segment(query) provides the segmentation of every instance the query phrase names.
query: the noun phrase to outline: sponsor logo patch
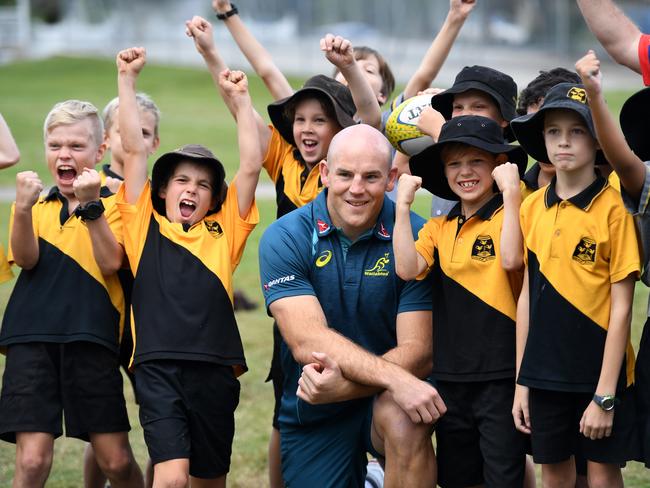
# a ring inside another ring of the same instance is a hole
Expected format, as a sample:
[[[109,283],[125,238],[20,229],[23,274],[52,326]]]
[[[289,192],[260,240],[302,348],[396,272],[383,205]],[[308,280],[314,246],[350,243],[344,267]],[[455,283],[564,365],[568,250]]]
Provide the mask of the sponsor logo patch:
[[[390,238],[390,235],[386,229],[383,223],[381,221],[378,233],[381,237],[388,238]]]
[[[273,286],[295,280],[295,275],[290,275],[272,280],[267,283],[264,284],[263,287],[265,291],[269,291]]]
[[[478,261],[485,262],[490,261],[496,259],[494,242],[491,236],[487,235],[478,235],[473,245],[471,253],[471,258]]]
[[[327,265],[330,261],[332,257],[332,251],[330,250],[326,250],[321,253],[316,260],[315,263],[317,267],[321,268]]]
[[[589,237],[582,237],[580,241],[577,245],[573,253],[572,259],[583,265],[593,265],[595,262],[597,244],[595,240]]]
[[[385,268],[390,262],[389,257],[389,253],[385,253],[384,255],[378,259],[373,267],[364,271],[364,276],[374,276],[385,277],[389,275],[389,271]]]
[[[318,232],[321,234],[327,232],[330,228],[329,224],[319,219],[317,220]]]

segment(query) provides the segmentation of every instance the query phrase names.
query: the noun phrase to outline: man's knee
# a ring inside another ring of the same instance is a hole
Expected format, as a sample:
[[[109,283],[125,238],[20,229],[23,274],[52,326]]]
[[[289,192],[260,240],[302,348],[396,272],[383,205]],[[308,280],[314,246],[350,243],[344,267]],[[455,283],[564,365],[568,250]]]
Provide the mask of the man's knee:
[[[190,479],[189,474],[189,460],[181,459],[177,459],[154,464],[154,486],[164,488],[185,488],[189,486]]]
[[[93,448],[97,463],[105,475],[112,480],[125,480],[129,479],[135,467],[135,460],[131,451],[126,434],[96,434],[92,436]]]
[[[433,429],[432,424],[414,423],[406,413],[392,399],[389,393],[383,393],[376,399],[373,411],[373,427],[385,445],[387,444],[400,447],[400,451],[412,449],[419,449],[423,442],[431,442],[431,436]]]

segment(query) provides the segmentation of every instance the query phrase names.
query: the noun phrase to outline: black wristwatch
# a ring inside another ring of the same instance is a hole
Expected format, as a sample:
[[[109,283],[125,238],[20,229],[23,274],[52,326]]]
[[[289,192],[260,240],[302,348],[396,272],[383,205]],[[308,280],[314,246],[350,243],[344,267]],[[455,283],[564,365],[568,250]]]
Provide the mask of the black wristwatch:
[[[231,3],[231,10],[228,11],[223,13],[217,13],[216,15],[217,19],[221,20],[225,20],[230,17],[234,15],[238,14],[238,10],[234,3]]]
[[[605,411],[610,411],[614,409],[616,398],[614,395],[605,395],[601,396],[594,393],[593,399],[594,403],[596,403],[599,407]]]
[[[105,208],[101,200],[97,200],[95,201],[91,201],[84,204],[79,204],[75,210],[75,215],[83,221],[90,221],[98,219],[104,212]]]

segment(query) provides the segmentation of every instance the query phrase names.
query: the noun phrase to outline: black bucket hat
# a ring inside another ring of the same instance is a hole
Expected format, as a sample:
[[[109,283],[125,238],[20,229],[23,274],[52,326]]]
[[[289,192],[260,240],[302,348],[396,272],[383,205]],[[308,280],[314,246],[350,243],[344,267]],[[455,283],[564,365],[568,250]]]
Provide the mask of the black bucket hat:
[[[499,124],[489,118],[471,115],[455,117],[443,125],[437,143],[410,158],[409,162],[411,173],[422,178],[422,186],[438,197],[450,200],[459,200],[458,196],[451,190],[444,172],[444,163],[441,156],[443,148],[450,143],[462,143],[485,151],[495,155],[504,153],[508,155],[508,160],[518,166],[520,178],[522,177],[527,167],[528,157],[524,150],[519,146],[508,144],[504,139],[502,129]]]
[[[554,109],[566,109],[574,111],[580,115],[593,138],[597,139],[590,109],[588,105],[586,92],[582,84],[566,83],[559,83],[549,90],[540,109],[535,113],[522,116],[515,119],[511,122],[511,127],[521,145],[529,155],[539,161],[550,161],[546,149],[543,133],[545,112]],[[598,150],[596,156],[595,164],[608,164],[602,151]]]
[[[166,215],[165,201],[159,195],[160,190],[168,181],[174,169],[179,161],[186,160],[196,161],[204,164],[214,172],[215,180],[213,183],[213,195],[218,197],[217,203],[214,208],[210,209],[208,213],[213,213],[218,211],[221,206],[222,200],[222,191],[225,180],[225,170],[222,164],[214,155],[211,151],[202,145],[190,144],[181,147],[173,151],[164,154],[156,160],[152,169],[151,186],[151,198],[154,209],[161,215]]]
[[[441,113],[446,120],[451,119],[453,110],[453,100],[455,94],[463,93],[473,89],[486,93],[492,97],[496,102],[503,118],[508,122],[517,117],[516,109],[517,95],[517,86],[512,77],[500,71],[487,67],[475,65],[470,67],[464,67],[457,75],[452,87],[432,97],[431,104],[434,109]],[[504,131],[505,138],[510,141],[516,140],[508,126]]]
[[[641,160],[646,161],[650,160],[650,138],[648,134],[647,126],[645,125],[650,104],[650,88],[644,88],[630,97],[623,105],[620,114],[620,125],[628,144],[632,150]]]
[[[286,141],[295,146],[295,142],[293,136],[293,120],[288,120],[285,114],[286,106],[292,101],[311,95],[320,95],[325,97],[332,105],[338,124],[343,128],[356,124],[353,117],[356,112],[356,108],[350,91],[348,87],[330,77],[323,75],[317,75],[308,79],[302,88],[289,97],[276,101],[268,106],[268,113],[272,123]]]

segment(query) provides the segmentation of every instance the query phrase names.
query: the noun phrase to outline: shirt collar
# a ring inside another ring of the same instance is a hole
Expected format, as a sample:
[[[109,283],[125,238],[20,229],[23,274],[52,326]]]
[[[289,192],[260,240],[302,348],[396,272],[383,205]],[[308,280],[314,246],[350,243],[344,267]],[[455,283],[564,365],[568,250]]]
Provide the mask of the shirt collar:
[[[62,194],[57,186],[53,186],[49,191],[47,195],[44,199],[44,201],[52,201],[56,199],[62,202],[67,202],[67,198]],[[105,198],[114,195],[109,188],[103,185],[100,189],[100,198]]]
[[[319,237],[324,237],[328,235],[336,229],[332,223],[327,208],[327,195],[328,189],[324,188],[312,203],[313,207],[313,215],[315,231]],[[389,241],[392,239],[392,235],[394,224],[394,204],[389,198],[384,197],[383,205],[377,220],[372,230],[372,234],[381,240]]]
[[[105,176],[114,178],[118,179],[122,181],[125,179],[110,169],[110,165],[109,164],[105,164],[102,166],[102,170]]]
[[[539,189],[538,179],[541,169],[539,163],[535,163],[524,175],[522,179],[527,187],[531,189],[535,190]]]
[[[608,187],[608,181],[603,177],[598,175],[594,182],[593,182],[581,192],[574,196],[568,199],[569,202],[587,212],[593,201]],[[563,200],[557,195],[555,188],[556,186],[556,177],[554,177],[548,186],[545,193],[545,205],[548,209]]]
[[[497,193],[487,202],[473,215],[467,218],[468,219],[475,216],[485,221],[490,220],[494,215],[503,205],[503,196],[501,193]],[[447,216],[447,220],[452,220],[462,216],[461,205],[460,200],[450,211]]]

